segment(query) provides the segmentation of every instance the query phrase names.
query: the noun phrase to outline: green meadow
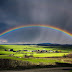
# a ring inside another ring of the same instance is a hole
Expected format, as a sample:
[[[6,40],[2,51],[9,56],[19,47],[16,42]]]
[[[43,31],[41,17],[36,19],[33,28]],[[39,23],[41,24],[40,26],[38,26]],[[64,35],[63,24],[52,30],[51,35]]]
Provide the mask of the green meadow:
[[[30,45],[0,45],[0,58],[3,59],[11,59],[18,60],[29,61],[33,63],[40,63],[41,62],[46,64],[51,63],[59,62],[63,62],[65,61],[55,58],[42,58],[43,57],[61,57],[68,54],[72,52],[72,46],[67,47],[61,46],[44,46]],[[62,52],[58,53],[52,53],[54,52],[46,53],[41,53],[31,52],[34,50],[50,50],[57,51],[55,50],[59,51],[59,50]],[[28,55],[33,55],[33,58],[24,58],[25,55],[30,56]],[[21,50],[18,52],[8,51],[8,49],[12,49],[15,51]],[[13,56],[9,56],[12,54],[15,54]],[[29,50],[27,51],[22,51],[24,50]],[[5,51],[6,48],[7,51]],[[36,58],[39,57],[40,57],[40,58]],[[20,57],[22,58],[19,58]]]

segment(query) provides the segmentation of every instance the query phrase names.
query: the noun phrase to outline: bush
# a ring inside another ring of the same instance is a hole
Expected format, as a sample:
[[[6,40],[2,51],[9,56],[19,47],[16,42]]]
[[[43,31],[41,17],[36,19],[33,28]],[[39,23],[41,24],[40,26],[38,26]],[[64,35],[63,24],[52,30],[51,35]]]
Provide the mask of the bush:
[[[67,57],[64,53],[63,57],[66,58]]]
[[[39,62],[40,67],[41,66],[42,66],[46,65],[42,62]]]
[[[28,57],[33,57],[33,55],[31,55]]]
[[[72,54],[67,54],[66,56],[70,58],[72,58]]]
[[[23,56],[26,58],[33,57],[33,54],[32,54],[28,56],[26,55]]]
[[[59,53],[57,50],[54,52]]]
[[[27,68],[31,66],[32,64],[30,62],[26,61],[15,60],[9,59],[0,59],[0,67],[1,69],[5,68],[3,69],[7,68],[5,69],[10,68],[24,67]]]

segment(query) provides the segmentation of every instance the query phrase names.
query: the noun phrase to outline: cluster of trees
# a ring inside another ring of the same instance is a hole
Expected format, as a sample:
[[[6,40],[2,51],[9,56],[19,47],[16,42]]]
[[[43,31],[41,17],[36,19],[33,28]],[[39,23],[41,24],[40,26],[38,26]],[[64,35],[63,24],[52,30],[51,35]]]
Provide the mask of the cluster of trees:
[[[14,60],[10,59],[0,59],[0,69],[4,69],[15,68],[23,67],[24,68],[25,68],[29,67],[33,64],[27,61]]]
[[[72,58],[72,54],[71,53],[66,55],[64,53],[63,57],[66,58]]]

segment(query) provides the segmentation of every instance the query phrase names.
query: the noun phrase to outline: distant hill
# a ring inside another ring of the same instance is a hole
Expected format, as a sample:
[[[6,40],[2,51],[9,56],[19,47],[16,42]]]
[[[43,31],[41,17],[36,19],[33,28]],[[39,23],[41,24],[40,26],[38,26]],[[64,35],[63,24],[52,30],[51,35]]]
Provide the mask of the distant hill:
[[[0,44],[1,45],[35,45],[46,46],[72,46],[72,44],[58,44],[54,43],[56,44],[52,43],[39,43],[37,44]]]
[[[40,43],[38,44],[43,44],[48,45],[53,43]]]
[[[53,44],[51,43],[38,43],[41,44]]]

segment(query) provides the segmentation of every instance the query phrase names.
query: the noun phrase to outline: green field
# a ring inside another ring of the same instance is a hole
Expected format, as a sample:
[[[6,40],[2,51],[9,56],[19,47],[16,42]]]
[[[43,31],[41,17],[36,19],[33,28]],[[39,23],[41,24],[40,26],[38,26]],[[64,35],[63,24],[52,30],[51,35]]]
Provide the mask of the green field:
[[[20,60],[29,61],[35,63],[41,63],[39,62],[48,63],[60,62],[64,62],[61,60],[60,60],[53,58],[55,59],[50,58],[48,59],[42,58],[38,59],[34,57],[61,57],[68,54],[68,53],[72,52],[72,47],[71,46],[67,47],[61,46],[44,46],[30,45],[0,45],[0,58],[7,59],[11,59]],[[52,53],[54,52],[46,53],[41,53],[31,52],[32,50],[54,50],[52,51],[59,50],[57,51],[61,50],[61,52],[59,53]],[[24,58],[25,55],[30,56],[28,55],[33,55],[34,58]],[[13,49],[15,51],[22,50],[18,52],[8,51],[8,49]],[[13,54],[15,55],[12,56],[8,56],[12,54]],[[24,50],[29,50],[27,51],[22,51]],[[22,58],[17,58],[17,57],[21,57]],[[6,48],[7,51],[5,51]],[[30,51],[30,52],[29,52],[29,51]]]
[[[10,54],[14,54],[15,56],[19,56],[23,57],[26,52],[28,56],[29,55],[31,54],[29,53],[33,53],[33,56],[36,57],[49,57],[60,56],[64,56],[62,55],[67,54],[71,51],[72,51],[71,47],[65,48],[58,46],[52,46],[54,47],[48,46],[38,46],[34,45],[36,46],[32,45],[0,45],[0,54],[9,55]],[[28,51],[37,50],[44,50],[42,49],[49,50],[53,50],[53,51],[57,50],[61,50],[63,52],[61,53],[40,53],[32,52],[28,52]],[[28,50],[27,52],[25,51],[16,52],[8,51],[4,51],[5,49],[9,50],[7,49],[13,49],[14,51],[23,50]]]

